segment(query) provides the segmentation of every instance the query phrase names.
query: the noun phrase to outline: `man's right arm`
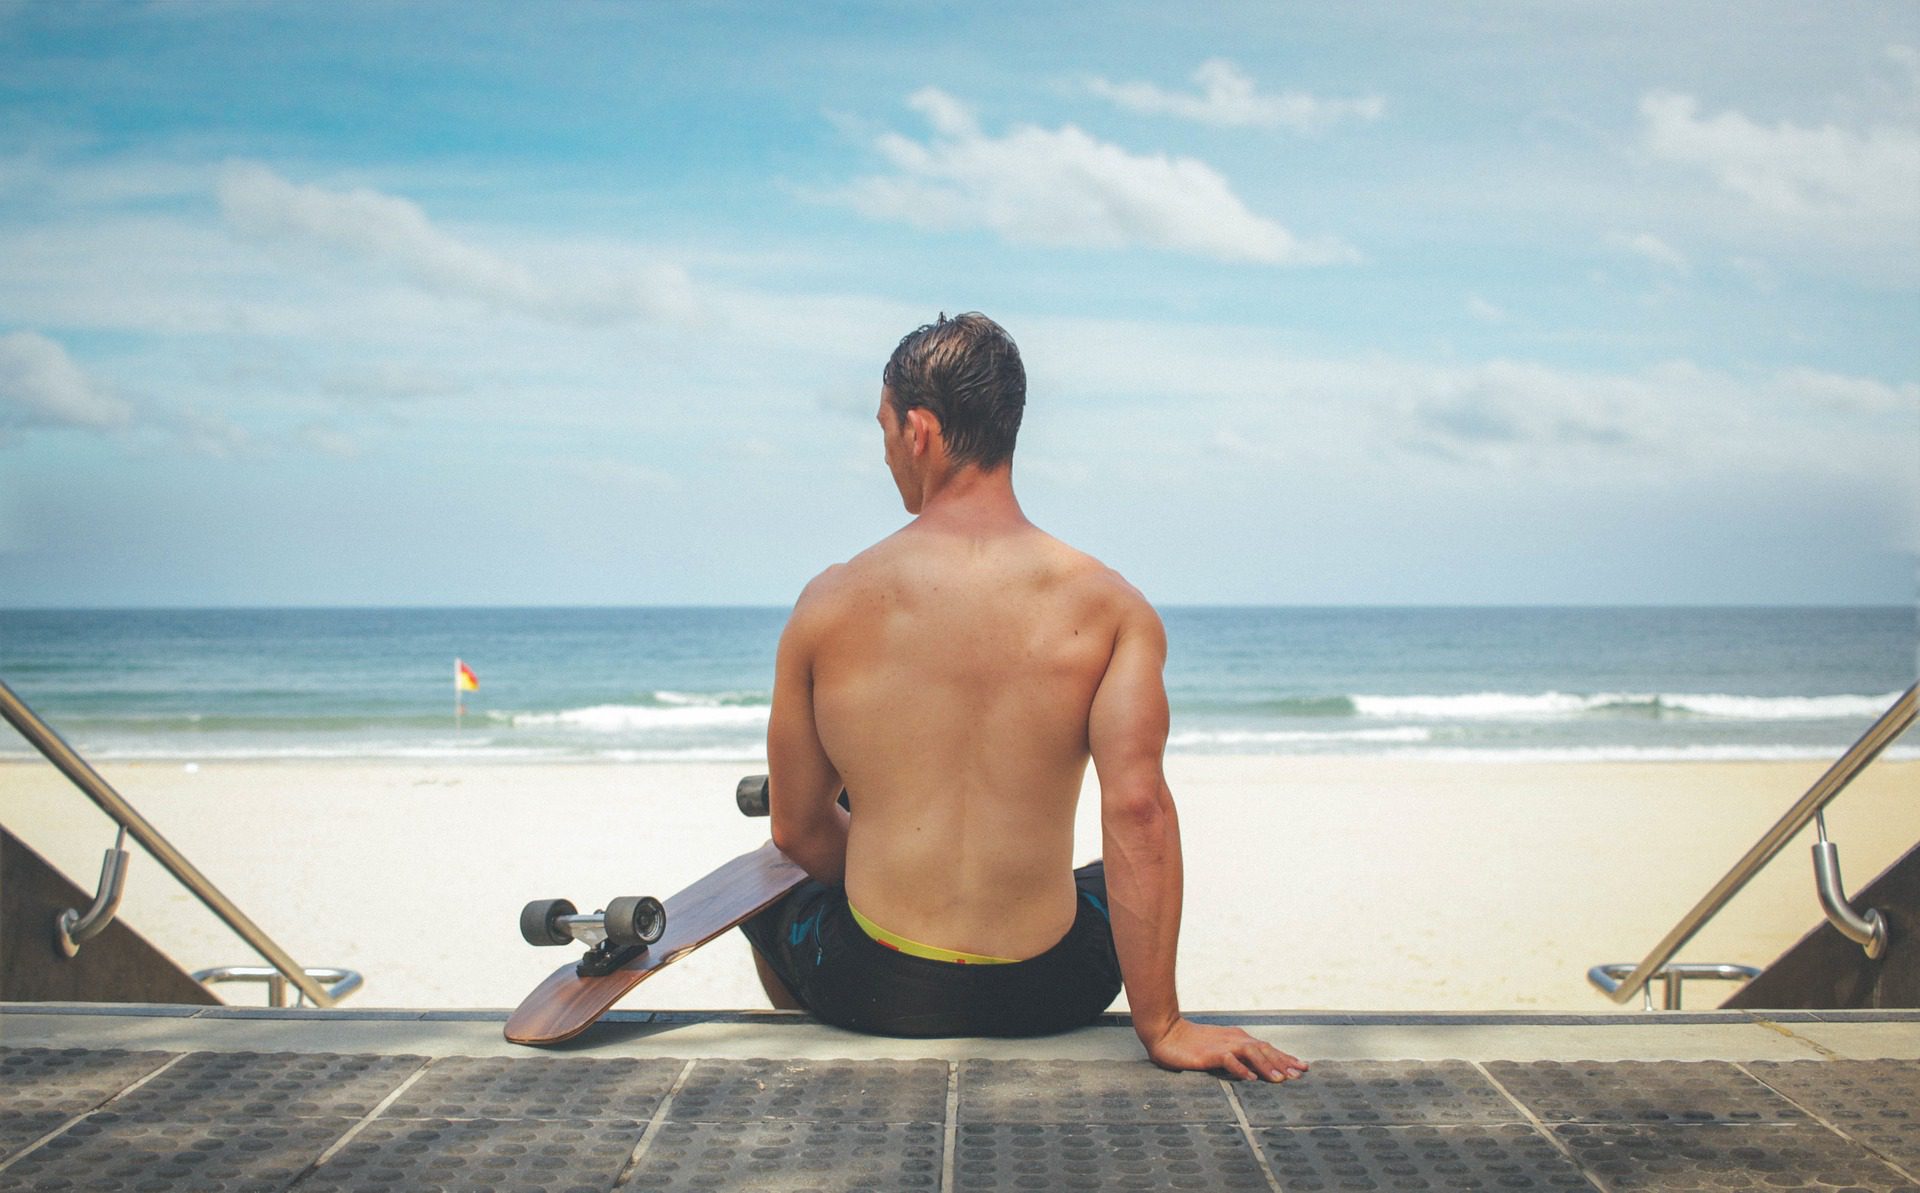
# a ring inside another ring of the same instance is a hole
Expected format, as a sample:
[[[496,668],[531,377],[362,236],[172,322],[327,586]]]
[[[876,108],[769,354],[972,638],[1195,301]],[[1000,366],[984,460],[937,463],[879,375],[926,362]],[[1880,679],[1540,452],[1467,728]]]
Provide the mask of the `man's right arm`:
[[[1174,975],[1182,903],[1183,867],[1177,817],[1164,775],[1163,760],[1170,714],[1162,674],[1166,653],[1165,630],[1150,606],[1131,591],[1109,664],[1094,699],[1089,720],[1090,746],[1099,781],[1108,895],[1114,939],[1136,1031],[1152,1061],[1170,1069],[1222,1069],[1241,1079],[1285,1080],[1303,1074],[1306,1064],[1237,1028],[1195,1025],[1180,1015]]]
[[[777,846],[817,880],[831,884],[843,884],[849,817],[834,801],[841,788],[840,777],[820,741],[814,711],[813,686],[814,660],[833,569],[829,569],[803,591],[780,638],[768,732],[771,834]]]

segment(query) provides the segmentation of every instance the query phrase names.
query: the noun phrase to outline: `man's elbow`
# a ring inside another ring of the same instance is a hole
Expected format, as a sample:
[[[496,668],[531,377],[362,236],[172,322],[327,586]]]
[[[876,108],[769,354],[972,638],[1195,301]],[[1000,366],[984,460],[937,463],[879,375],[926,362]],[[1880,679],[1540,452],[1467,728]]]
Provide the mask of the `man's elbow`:
[[[773,842],[778,849],[791,856],[797,851],[804,848],[807,837],[802,827],[790,819],[774,816],[770,826],[770,834]]]
[[[1174,808],[1170,792],[1164,780],[1156,780],[1125,784],[1102,792],[1102,817],[1106,832],[1128,837],[1157,837],[1173,824]]]

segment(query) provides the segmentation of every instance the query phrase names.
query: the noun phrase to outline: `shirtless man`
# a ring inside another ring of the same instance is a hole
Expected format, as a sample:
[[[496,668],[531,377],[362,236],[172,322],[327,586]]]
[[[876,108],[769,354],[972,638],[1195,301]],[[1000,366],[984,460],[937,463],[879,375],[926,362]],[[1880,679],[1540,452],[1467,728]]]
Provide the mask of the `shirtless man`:
[[[902,340],[885,369],[878,416],[889,470],[914,521],[845,564],[829,567],[803,591],[780,640],[768,741],[773,840],[813,878],[745,927],[772,1001],[851,1029],[902,1036],[1037,1035],[1092,1023],[1125,985],[1136,1030],[1152,1061],[1171,1069],[1222,1070],[1238,1079],[1286,1080],[1304,1074],[1307,1064],[1236,1028],[1195,1024],[1181,1016],[1173,980],[1183,886],[1176,813],[1161,765],[1170,716],[1162,678],[1167,639],[1152,606],[1116,573],[1030,524],[1011,488],[1011,457],[1026,397],[1018,349],[1000,326],[976,313],[919,328]],[[1089,757],[1099,779],[1105,863],[1071,869],[1075,809]]]

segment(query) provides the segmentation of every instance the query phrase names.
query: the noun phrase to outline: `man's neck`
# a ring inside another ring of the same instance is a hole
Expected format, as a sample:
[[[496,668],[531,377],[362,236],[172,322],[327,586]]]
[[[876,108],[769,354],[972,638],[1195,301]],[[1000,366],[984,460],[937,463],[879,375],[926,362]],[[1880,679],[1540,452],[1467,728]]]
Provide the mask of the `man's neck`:
[[[1013,491],[1010,463],[989,472],[975,467],[963,467],[928,481],[917,522],[930,528],[961,530],[973,533],[1006,531],[1030,526]]]

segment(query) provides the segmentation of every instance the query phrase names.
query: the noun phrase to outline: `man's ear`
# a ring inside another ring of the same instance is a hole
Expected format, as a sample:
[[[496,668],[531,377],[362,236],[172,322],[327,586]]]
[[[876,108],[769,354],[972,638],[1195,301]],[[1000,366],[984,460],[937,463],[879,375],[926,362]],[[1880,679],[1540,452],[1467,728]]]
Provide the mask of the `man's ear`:
[[[923,449],[931,451],[934,443],[940,440],[942,432],[937,417],[923,407],[917,407],[908,411],[905,418],[910,447],[915,454],[919,454]]]

